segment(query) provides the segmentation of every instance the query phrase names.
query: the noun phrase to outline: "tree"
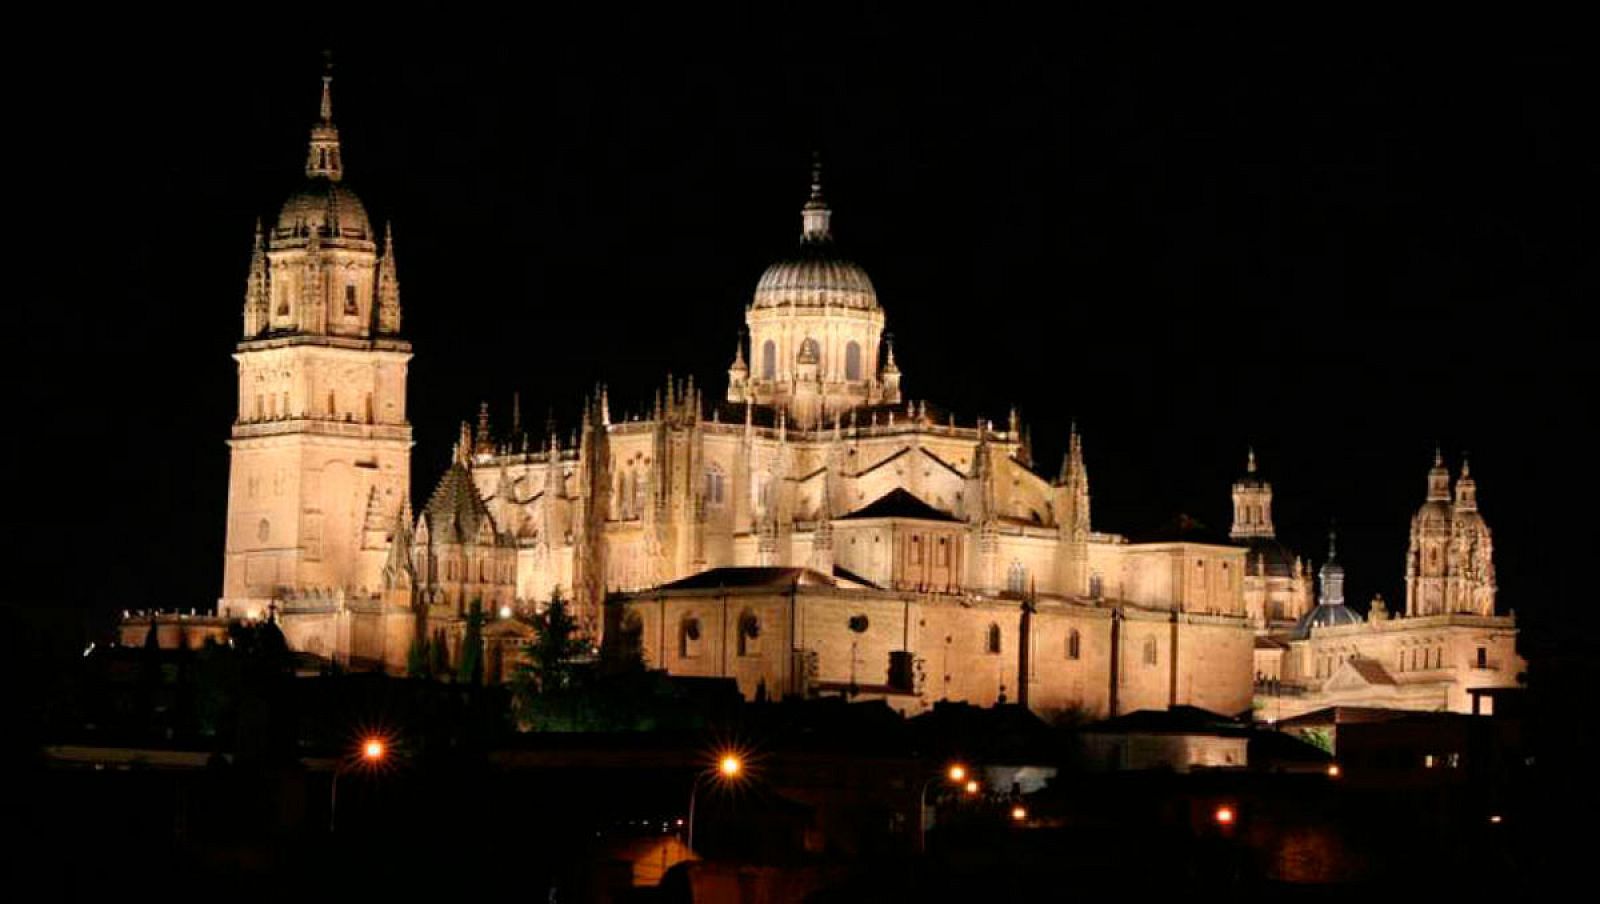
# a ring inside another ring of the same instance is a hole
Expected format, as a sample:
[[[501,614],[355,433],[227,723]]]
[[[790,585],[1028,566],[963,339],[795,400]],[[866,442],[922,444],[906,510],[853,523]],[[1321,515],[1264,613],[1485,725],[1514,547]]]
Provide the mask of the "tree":
[[[408,677],[415,678],[430,677],[430,645],[425,632],[419,630],[413,638],[407,652],[406,673]]]
[[[537,639],[526,648],[526,660],[518,667],[518,677],[527,683],[535,693],[550,693],[569,689],[574,685],[578,662],[587,651],[587,642],[576,619],[571,613],[566,602],[556,594],[543,612],[536,614],[532,620]]]
[[[483,680],[483,647],[482,628],[484,617],[480,600],[474,600],[470,606],[459,660],[457,677],[460,682],[481,685]]]
[[[448,642],[443,629],[436,629],[432,642],[428,646],[430,657],[430,671],[433,676],[440,679],[449,674],[449,655]]]

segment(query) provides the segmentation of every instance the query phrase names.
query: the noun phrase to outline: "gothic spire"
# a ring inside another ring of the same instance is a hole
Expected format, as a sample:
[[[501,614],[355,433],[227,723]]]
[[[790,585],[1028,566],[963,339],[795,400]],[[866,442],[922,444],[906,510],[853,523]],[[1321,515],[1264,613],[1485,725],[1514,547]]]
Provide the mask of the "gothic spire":
[[[1247,446],[1247,474],[1255,474],[1257,469],[1256,461],[1256,457],[1252,446]]]
[[[320,119],[311,127],[310,144],[306,167],[307,178],[326,178],[335,182],[342,178],[342,164],[340,158],[340,142],[337,128],[333,120],[331,94],[332,72],[331,53],[326,58],[322,80],[322,90],[320,106]]]

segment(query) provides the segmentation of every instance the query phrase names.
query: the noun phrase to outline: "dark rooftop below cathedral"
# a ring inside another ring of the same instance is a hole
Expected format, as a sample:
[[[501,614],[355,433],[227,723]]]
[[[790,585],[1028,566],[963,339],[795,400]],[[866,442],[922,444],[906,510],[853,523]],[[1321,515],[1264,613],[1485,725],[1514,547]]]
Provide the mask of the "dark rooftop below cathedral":
[[[930,505],[903,488],[897,488],[859,509],[844,516],[839,520],[847,520],[877,518],[904,518],[950,522],[955,522],[960,520],[949,514]]]

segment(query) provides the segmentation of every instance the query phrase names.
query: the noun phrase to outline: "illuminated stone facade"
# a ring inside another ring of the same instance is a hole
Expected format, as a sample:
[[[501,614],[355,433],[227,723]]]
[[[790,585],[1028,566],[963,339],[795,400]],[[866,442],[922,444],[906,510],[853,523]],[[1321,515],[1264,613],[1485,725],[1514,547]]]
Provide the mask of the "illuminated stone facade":
[[[1270,666],[1278,683],[1315,681],[1348,641],[1336,626],[1285,640],[1312,610],[1308,565],[1276,541],[1270,485],[1257,474],[1253,453],[1234,491],[1232,542],[1174,536],[1143,542],[1093,530],[1083,439],[1074,427],[1059,471],[1041,474],[1015,411],[1003,423],[955,416],[906,395],[873,282],[839,251],[819,171],[814,170],[796,251],[773,264],[756,284],[725,392],[709,397],[692,381],[668,381],[645,411],[615,412],[604,387],[585,403],[576,432],[530,441],[514,411],[509,429],[494,430],[486,407],[461,434],[450,467],[417,513],[408,498],[411,433],[405,409],[409,343],[402,337],[398,271],[390,231],[378,237],[359,198],[347,187],[328,79],[311,136],[303,186],[286,201],[272,229],[258,230],[244,297],[237,417],[233,429],[224,589],[216,613],[227,620],[277,617],[291,646],[348,663],[402,670],[411,647],[425,638],[456,657],[473,606],[488,615],[490,673],[505,674],[508,653],[528,635],[520,614],[563,596],[598,643],[635,644],[647,662],[676,674],[734,677],[746,694],[874,693],[912,711],[938,700],[1024,701],[1038,710],[1110,714],[1183,703],[1230,714],[1250,707],[1253,679]],[[1489,539],[1465,476],[1453,505],[1433,498],[1413,529],[1407,625],[1444,620],[1423,636],[1374,625],[1397,646],[1373,652],[1402,663],[1412,648],[1467,650],[1447,629],[1494,618]],[[1511,663],[1508,645],[1485,661]]]
[[[1303,617],[1294,629],[1260,638],[1256,644],[1257,713],[1272,721],[1331,706],[1359,706],[1472,712],[1472,689],[1518,686],[1527,663],[1517,654],[1515,616],[1496,614],[1490,531],[1477,509],[1476,484],[1465,463],[1452,500],[1450,474],[1436,452],[1425,501],[1412,520],[1406,567],[1408,599],[1405,613],[1392,613],[1380,596],[1374,598],[1365,616],[1344,606],[1342,573],[1330,541],[1329,559],[1322,571],[1322,595],[1317,607]]]

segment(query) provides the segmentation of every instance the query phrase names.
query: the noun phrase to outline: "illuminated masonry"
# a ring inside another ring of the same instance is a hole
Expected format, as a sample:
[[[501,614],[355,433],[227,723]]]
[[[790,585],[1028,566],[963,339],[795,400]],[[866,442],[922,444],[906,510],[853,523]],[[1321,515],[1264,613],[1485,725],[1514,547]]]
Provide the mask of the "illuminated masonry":
[[[877,295],[865,272],[839,253],[819,171],[814,169],[797,251],[771,266],[757,284],[723,397],[709,399],[692,381],[667,383],[648,410],[615,418],[605,388],[589,399],[573,437],[528,438],[514,412],[509,430],[493,430],[486,407],[458,441],[451,465],[419,512],[408,503],[411,433],[405,407],[407,361],[393,239],[375,232],[359,199],[347,187],[326,77],[320,117],[312,129],[304,185],[287,200],[270,232],[258,229],[245,295],[237,419],[233,427],[224,586],[217,613],[228,618],[277,618],[293,648],[398,671],[420,639],[441,643],[455,659],[471,605],[526,611],[560,594],[605,645],[634,646],[650,665],[678,674],[733,676],[747,694],[854,692],[878,695],[909,711],[943,698],[1109,713],[1184,703],[1232,714],[1249,708],[1268,653],[1281,647],[1276,677],[1322,688],[1323,640],[1349,627],[1314,625],[1290,640],[1312,610],[1309,568],[1274,539],[1270,486],[1256,474],[1254,456],[1235,488],[1232,543],[1179,533],[1144,543],[1092,530],[1083,440],[1074,428],[1059,472],[1043,477],[1015,411],[1004,424],[957,419],[905,394]],[[1494,617],[1488,536],[1465,474],[1455,503],[1414,525],[1407,615],[1377,633],[1398,637],[1413,620]],[[503,653],[528,633],[520,619],[490,617],[489,675],[504,676]]]

